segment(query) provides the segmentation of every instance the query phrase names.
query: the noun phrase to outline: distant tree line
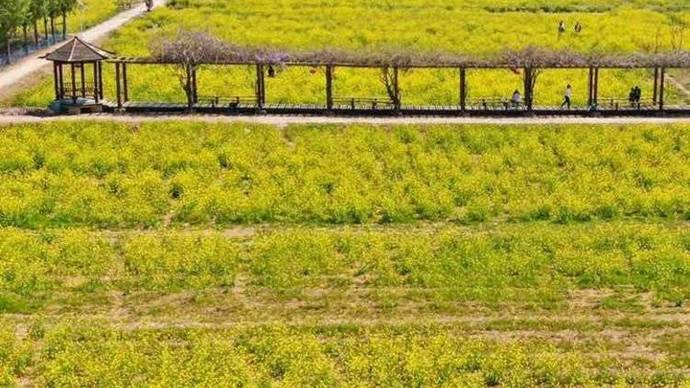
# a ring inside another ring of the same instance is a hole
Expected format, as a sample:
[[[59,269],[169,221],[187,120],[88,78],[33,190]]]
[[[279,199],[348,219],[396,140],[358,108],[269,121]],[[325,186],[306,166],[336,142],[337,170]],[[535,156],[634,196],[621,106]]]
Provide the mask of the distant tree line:
[[[9,61],[14,43],[19,42],[28,52],[28,46],[32,43],[38,45],[42,39],[48,40],[60,33],[63,39],[67,37],[67,15],[76,9],[79,0],[1,0],[0,5],[0,41]],[[61,20],[61,31],[56,31],[56,20]]]

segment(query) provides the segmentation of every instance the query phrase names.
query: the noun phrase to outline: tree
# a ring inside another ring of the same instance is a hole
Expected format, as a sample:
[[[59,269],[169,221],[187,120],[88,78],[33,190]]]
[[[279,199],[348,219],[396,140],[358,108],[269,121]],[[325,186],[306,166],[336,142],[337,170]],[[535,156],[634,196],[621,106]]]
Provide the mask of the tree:
[[[23,26],[29,14],[29,0],[3,0],[0,4],[0,27],[2,31],[1,35],[4,36],[6,52],[8,59],[8,64],[11,60],[11,42],[13,38],[16,38],[16,34],[19,28]]]
[[[47,12],[50,23],[50,29],[51,33],[50,34],[53,39],[55,39],[55,19],[59,14],[59,0],[48,0]]]
[[[66,20],[67,18],[67,14],[73,12],[77,5],[77,0],[57,0],[57,9],[59,13],[62,18],[62,35],[63,39],[66,39],[67,33],[67,24]]]
[[[44,20],[44,28],[45,26],[45,21],[48,14],[48,0],[31,0],[30,3],[29,10],[31,17],[32,25],[33,23],[34,42],[38,45],[39,41],[38,22],[40,19]],[[47,39],[47,28],[45,28],[46,37]]]
[[[386,66],[382,70],[381,77],[381,81],[386,89],[386,93],[392,102],[396,110],[400,110],[400,92],[398,80],[398,75],[399,71],[397,67]]]
[[[227,58],[252,56],[256,58],[254,53],[243,52],[206,33],[182,30],[174,37],[163,37],[152,42],[151,49],[152,57],[160,62],[171,64],[184,91],[187,101],[188,110],[192,111],[194,106],[195,86],[194,77],[198,69],[202,64],[213,63]],[[271,64],[278,64],[280,56],[266,56],[262,61]]]

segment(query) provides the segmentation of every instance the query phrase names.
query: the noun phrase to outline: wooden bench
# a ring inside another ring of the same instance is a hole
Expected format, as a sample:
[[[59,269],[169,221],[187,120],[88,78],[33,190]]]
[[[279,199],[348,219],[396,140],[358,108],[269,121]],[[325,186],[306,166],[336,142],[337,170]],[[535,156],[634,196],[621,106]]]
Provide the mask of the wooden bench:
[[[334,107],[339,106],[346,106],[353,110],[358,109],[369,109],[374,110],[382,108],[389,109],[395,108],[395,103],[389,98],[361,98],[352,97],[348,98],[334,98],[333,101]]]

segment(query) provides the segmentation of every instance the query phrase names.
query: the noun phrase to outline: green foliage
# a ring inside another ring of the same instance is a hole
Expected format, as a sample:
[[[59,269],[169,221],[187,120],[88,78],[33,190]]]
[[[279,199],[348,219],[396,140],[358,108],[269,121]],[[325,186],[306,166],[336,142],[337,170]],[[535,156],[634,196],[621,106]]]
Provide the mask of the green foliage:
[[[607,357],[600,359],[579,354],[571,349],[555,347],[538,340],[512,340],[504,341],[459,337],[440,327],[351,329],[342,331],[270,326],[256,328],[242,327],[225,330],[167,330],[122,332],[77,324],[70,327],[64,324],[47,335],[45,349],[40,353],[39,380],[45,384],[80,386],[86,385],[105,386],[141,385],[152,386],[194,385],[213,386],[279,385],[286,386],[460,386],[475,387],[499,385],[515,386],[623,384],[632,380],[641,385],[662,384],[682,384],[683,378],[662,362],[654,363],[655,373],[638,367],[626,369],[614,359]]]
[[[250,238],[247,245],[220,232],[192,231],[148,232],[123,232],[117,236],[82,230],[68,230],[37,233],[5,228],[0,235],[0,310],[7,312],[33,311],[67,291],[82,296],[107,291],[170,293],[234,288],[236,276],[241,276],[254,288],[288,296],[298,295],[305,290],[351,290],[359,286],[373,291],[400,288],[411,291],[434,291],[438,301],[468,301],[490,305],[521,300],[546,308],[556,299],[564,299],[574,289],[613,289],[631,287],[638,292],[652,292],[659,298],[680,306],[690,298],[690,257],[686,242],[690,237],[680,226],[622,222],[559,226],[543,223],[486,228],[438,227],[388,227],[381,230],[298,228],[271,230]],[[604,308],[627,309],[630,303],[610,298],[602,301]]]
[[[58,121],[0,128],[0,385],[93,386],[600,386],[604,385],[681,386],[687,382],[687,306],[690,296],[689,134],[685,125],[601,126],[292,126],[282,129],[267,126],[164,122],[128,124]]]
[[[30,362],[31,353],[28,344],[20,342],[9,329],[10,326],[5,324],[4,322],[0,322],[0,385],[5,386],[13,386],[18,382],[17,378]]]
[[[292,126],[283,133],[275,128],[240,124],[207,126],[187,123],[164,123],[131,125],[108,123],[60,122],[47,124],[4,127],[0,147],[0,225],[33,228],[49,226],[154,227],[169,219],[175,224],[326,223],[331,224],[416,222],[420,220],[480,223],[498,219],[517,221],[545,220],[562,223],[641,217],[684,219],[690,217],[688,133],[683,126],[558,126],[542,127],[442,126],[436,127]]]
[[[234,277],[239,259],[239,248],[236,243],[226,240],[220,234],[204,235],[181,235],[176,233],[167,235],[151,235],[133,236],[125,240],[123,249],[124,267],[127,276],[124,280],[126,284],[133,283],[127,288],[173,291],[177,289],[200,289],[208,287],[225,287],[233,285]]]

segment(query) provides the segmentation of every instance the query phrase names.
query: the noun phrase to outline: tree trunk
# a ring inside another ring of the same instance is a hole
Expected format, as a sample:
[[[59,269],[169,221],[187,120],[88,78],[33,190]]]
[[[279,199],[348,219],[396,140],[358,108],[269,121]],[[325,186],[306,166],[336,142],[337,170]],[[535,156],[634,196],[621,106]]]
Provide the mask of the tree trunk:
[[[7,60],[7,64],[11,64],[11,41],[10,36],[7,36],[6,41]]]
[[[29,51],[29,46],[28,31],[27,26],[25,23],[22,27],[23,36],[23,40],[25,52],[27,55]]]
[[[66,12],[63,11],[62,14],[62,37],[64,41],[66,39],[67,31],[66,16]]]
[[[44,37],[47,42],[49,38],[48,25],[48,21],[46,16],[43,17]]]
[[[38,23],[36,19],[35,21],[34,19],[33,24],[34,42],[37,47],[39,43],[39,42]]]
[[[50,23],[51,35],[53,42],[55,39],[55,20],[54,16],[51,15],[50,18]]]
[[[191,112],[193,111],[193,101],[192,78],[192,70],[191,66],[186,66],[185,70],[186,74],[186,78],[185,91],[187,99],[188,111]]]

